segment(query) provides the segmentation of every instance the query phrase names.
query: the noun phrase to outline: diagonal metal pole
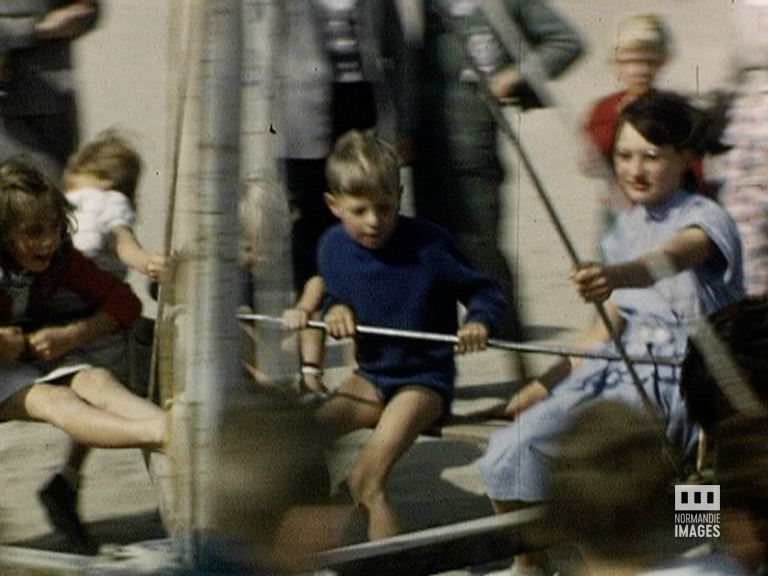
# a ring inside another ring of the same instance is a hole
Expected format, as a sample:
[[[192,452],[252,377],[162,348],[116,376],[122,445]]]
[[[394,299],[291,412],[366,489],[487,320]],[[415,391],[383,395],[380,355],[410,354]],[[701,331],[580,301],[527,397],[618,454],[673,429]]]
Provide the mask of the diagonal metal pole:
[[[453,18],[439,0],[433,0],[433,5],[447,30],[460,45],[465,63],[478,77],[477,85],[478,93],[496,122],[501,132],[515,146],[521,161],[533,184],[536,191],[574,266],[581,267],[582,262],[552,202],[550,197],[525,149],[522,145],[516,132],[507,118],[501,106],[486,82],[482,80],[483,75],[468,52],[466,45],[462,40],[462,35]],[[667,458],[681,477],[684,475],[684,467],[680,455],[666,435],[659,415],[643,386],[632,362],[602,303],[595,303],[595,307],[609,334],[638,394],[645,409],[657,424],[657,430]]]

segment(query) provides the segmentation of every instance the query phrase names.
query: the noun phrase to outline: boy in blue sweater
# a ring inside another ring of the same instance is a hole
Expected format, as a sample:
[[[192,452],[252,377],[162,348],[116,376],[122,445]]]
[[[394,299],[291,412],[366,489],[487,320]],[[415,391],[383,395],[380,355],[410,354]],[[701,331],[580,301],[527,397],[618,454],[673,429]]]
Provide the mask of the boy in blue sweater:
[[[352,130],[338,140],[327,161],[326,172],[330,191],[325,195],[326,203],[341,223],[325,232],[318,247],[318,270],[325,286],[324,317],[328,333],[335,338],[355,337],[357,368],[316,412],[319,420],[340,435],[362,428],[373,428],[373,433],[359,455],[347,482],[356,504],[368,513],[368,537],[373,540],[398,534],[399,524],[385,497],[384,483],[393,465],[422,432],[450,413],[456,371],[453,354],[484,350],[489,335],[503,324],[506,304],[497,281],[476,271],[458,248],[451,235],[435,225],[398,214],[401,191],[398,159],[392,148],[371,133]],[[458,335],[457,344],[356,334],[356,324]],[[459,301],[467,308],[463,324],[459,328],[457,309]]]

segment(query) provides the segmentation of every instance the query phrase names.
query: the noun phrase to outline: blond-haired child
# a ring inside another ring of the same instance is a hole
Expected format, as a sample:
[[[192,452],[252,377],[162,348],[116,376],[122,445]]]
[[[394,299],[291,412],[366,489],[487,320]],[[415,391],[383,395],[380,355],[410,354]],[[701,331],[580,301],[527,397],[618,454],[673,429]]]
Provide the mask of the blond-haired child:
[[[609,174],[612,161],[612,153],[614,138],[620,111],[629,102],[638,96],[652,90],[658,74],[671,55],[671,38],[666,26],[658,15],[649,13],[631,15],[622,20],[611,37],[609,60],[616,73],[621,89],[598,100],[589,111],[583,125],[583,130],[588,146],[583,163],[583,169],[586,174],[592,176],[603,176]]]
[[[453,354],[484,350],[489,333],[500,328],[507,307],[497,281],[476,271],[447,232],[432,223],[398,215],[401,193],[398,159],[392,148],[370,132],[351,131],[338,140],[328,158],[326,172],[330,191],[324,196],[331,211],[341,222],[323,234],[318,249],[318,269],[324,285],[324,319],[329,335],[335,338],[356,337],[356,323],[458,335],[457,345],[367,336],[355,338],[357,368],[316,411],[317,419],[335,433],[342,434],[363,428],[373,428],[372,436],[362,449],[347,480],[354,500],[368,515],[368,536],[373,539],[395,535],[400,525],[385,496],[384,485],[391,468],[421,433],[450,413],[456,371]],[[457,308],[459,301],[467,308],[463,324],[459,327]]]

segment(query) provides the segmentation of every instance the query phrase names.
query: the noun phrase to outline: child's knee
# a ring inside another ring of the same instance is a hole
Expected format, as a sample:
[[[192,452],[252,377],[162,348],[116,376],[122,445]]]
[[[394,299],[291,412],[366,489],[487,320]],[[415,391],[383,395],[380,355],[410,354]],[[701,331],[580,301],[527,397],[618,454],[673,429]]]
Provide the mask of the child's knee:
[[[101,367],[91,367],[82,370],[73,376],[72,381],[72,386],[74,390],[80,387],[86,386],[91,388],[101,386],[109,383],[116,382],[110,371]]]

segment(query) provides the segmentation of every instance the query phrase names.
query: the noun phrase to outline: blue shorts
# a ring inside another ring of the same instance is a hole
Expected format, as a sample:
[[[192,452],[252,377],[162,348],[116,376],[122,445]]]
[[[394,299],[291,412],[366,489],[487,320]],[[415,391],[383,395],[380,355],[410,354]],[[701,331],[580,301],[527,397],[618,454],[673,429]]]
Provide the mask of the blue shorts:
[[[403,378],[396,379],[376,376],[362,370],[358,370],[354,373],[363,378],[372,384],[376,388],[378,397],[382,404],[386,405],[402,388],[412,386],[419,386],[434,391],[441,397],[443,406],[442,412],[438,422],[443,422],[451,415],[451,407],[454,395],[454,386],[443,381],[435,379],[428,381],[409,381]]]

